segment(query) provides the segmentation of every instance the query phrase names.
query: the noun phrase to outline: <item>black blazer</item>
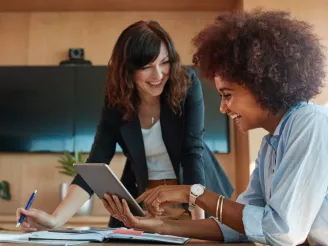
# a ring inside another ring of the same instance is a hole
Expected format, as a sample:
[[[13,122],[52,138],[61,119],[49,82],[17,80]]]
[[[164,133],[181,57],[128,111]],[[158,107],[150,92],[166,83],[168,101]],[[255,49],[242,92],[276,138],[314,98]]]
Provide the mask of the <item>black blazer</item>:
[[[182,103],[182,116],[177,116],[170,108],[166,100],[166,92],[165,87],[161,97],[161,109],[160,116],[162,136],[176,175],[180,184],[195,184],[199,183],[204,185],[209,189],[225,196],[229,198],[233,192],[233,188],[228,178],[212,153],[203,141],[204,125],[204,103],[201,83],[192,69],[188,69],[188,73],[191,79],[191,85],[188,89],[186,96]],[[122,177],[122,182],[135,198],[147,189],[148,175],[147,166],[143,141],[140,123],[137,116],[129,121],[123,120],[122,114],[117,110],[108,108],[107,104],[107,100],[105,100],[93,145],[87,162],[92,163],[109,163],[115,153],[116,142],[120,145],[127,160]],[[84,189],[91,195],[94,193],[81,176],[77,175],[72,183],[80,186]]]

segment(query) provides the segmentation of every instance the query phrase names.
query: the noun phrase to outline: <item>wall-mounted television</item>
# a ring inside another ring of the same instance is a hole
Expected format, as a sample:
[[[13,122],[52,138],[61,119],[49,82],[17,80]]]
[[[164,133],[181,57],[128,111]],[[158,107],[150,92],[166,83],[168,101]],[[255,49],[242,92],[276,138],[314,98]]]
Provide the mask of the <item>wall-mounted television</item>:
[[[0,67],[0,152],[58,152],[69,151],[90,152],[103,103],[105,86],[107,75],[107,66],[15,66],[13,67]],[[219,112],[220,98],[212,83],[203,80],[203,89],[205,105],[205,141],[213,152],[229,153],[229,125],[228,118]],[[121,148],[117,146],[116,151],[121,152]]]

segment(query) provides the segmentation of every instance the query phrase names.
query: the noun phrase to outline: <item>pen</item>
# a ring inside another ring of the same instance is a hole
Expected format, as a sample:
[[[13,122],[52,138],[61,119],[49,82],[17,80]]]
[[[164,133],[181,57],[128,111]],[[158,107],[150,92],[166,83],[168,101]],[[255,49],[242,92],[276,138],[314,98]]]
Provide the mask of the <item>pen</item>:
[[[29,200],[25,208],[25,210],[28,210],[30,207],[36,195],[37,191],[36,189],[31,195]],[[19,227],[22,222],[24,221],[25,215],[23,214],[21,214],[19,221],[16,225],[16,227]]]

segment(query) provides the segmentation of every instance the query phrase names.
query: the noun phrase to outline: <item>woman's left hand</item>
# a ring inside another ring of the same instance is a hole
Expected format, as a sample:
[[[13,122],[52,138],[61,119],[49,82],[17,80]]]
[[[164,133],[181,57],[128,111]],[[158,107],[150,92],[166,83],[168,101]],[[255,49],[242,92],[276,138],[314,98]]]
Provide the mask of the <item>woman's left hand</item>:
[[[145,230],[154,232],[158,232],[163,223],[161,219],[153,217],[151,214],[147,213],[145,217],[134,216],[131,212],[125,199],[120,200],[116,195],[112,196],[108,194],[105,194],[105,198],[102,201],[105,207],[110,214],[115,218],[123,222],[126,227],[142,230]]]
[[[162,185],[145,192],[140,196],[136,199],[138,203],[144,201],[145,206],[147,207],[147,211],[154,216],[161,212],[162,212],[163,206],[167,204],[182,203],[188,203],[189,201],[190,189],[190,185]]]

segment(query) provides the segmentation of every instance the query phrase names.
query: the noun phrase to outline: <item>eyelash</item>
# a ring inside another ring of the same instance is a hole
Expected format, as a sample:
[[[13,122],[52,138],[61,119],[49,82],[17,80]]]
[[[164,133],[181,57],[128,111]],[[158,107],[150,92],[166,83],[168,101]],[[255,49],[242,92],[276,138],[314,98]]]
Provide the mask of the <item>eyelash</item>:
[[[220,95],[220,96],[225,98],[223,99],[230,100],[232,96],[231,94],[223,94],[225,95]]]
[[[165,61],[160,64],[162,65],[170,63],[168,62],[170,61]],[[143,67],[140,69],[144,70],[149,68],[151,67]]]

